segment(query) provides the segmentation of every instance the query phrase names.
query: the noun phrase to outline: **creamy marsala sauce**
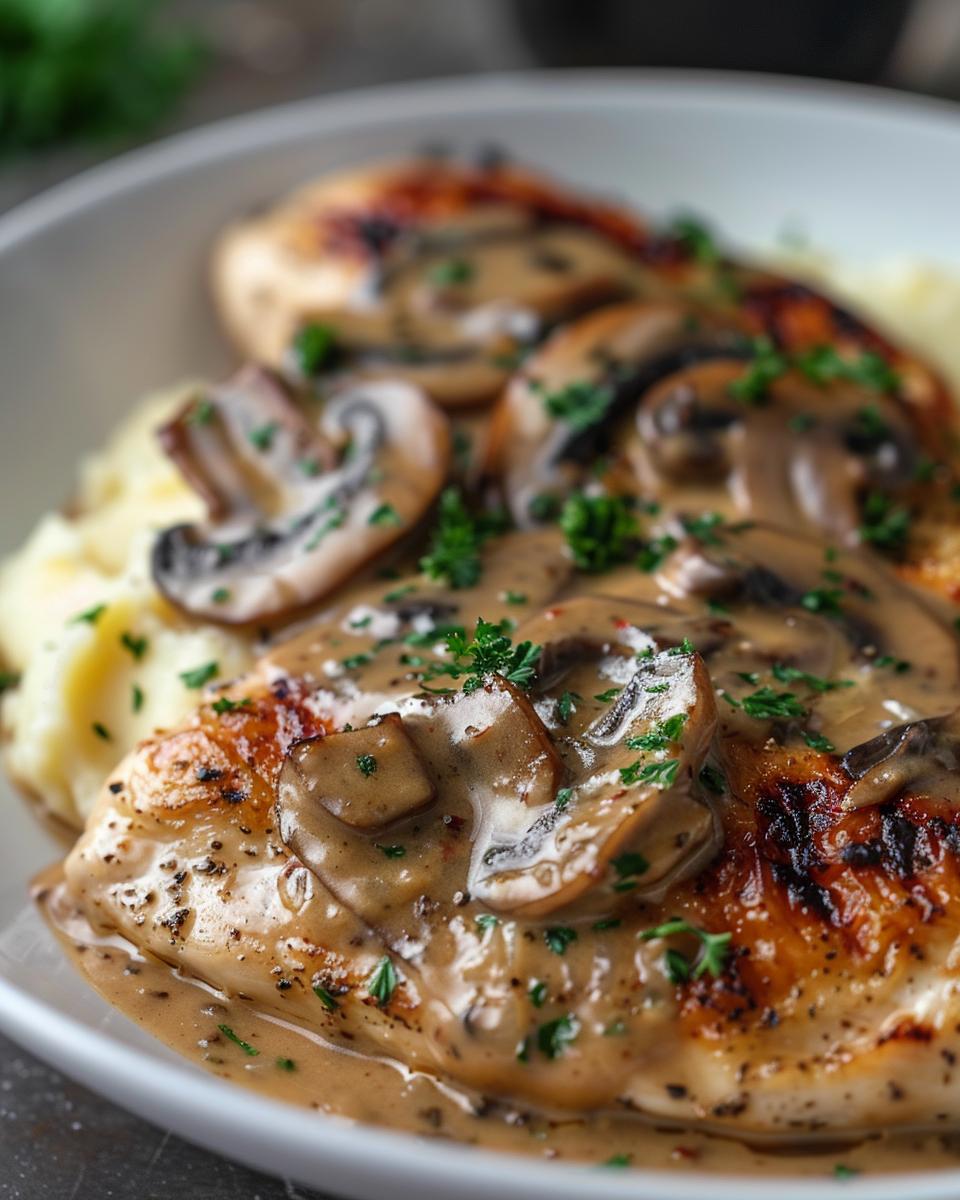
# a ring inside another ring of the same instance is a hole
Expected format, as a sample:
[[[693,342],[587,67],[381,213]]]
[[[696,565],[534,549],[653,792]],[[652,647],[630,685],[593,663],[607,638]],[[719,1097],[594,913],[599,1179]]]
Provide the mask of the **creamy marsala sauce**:
[[[378,183],[377,227],[355,243],[291,241],[302,207],[248,224],[221,248],[220,285],[254,291],[301,355],[295,381],[251,369],[199,399],[163,432],[164,444],[210,506],[209,522],[160,534],[153,561],[158,586],[189,613],[261,627],[264,654],[251,677],[211,692],[191,723],[145,742],[117,767],[62,873],[37,885],[46,912],[85,976],[108,999],[189,1057],[225,1077],[305,1106],[430,1136],[591,1163],[825,1174],[954,1163],[960,1082],[958,761],[955,500],[950,400],[932,373],[811,292],[725,262],[698,229],[659,239],[587,209],[545,205],[490,165],[451,182],[438,166],[412,186]],[[360,292],[309,302],[307,261],[322,250]],[[257,277],[282,234],[286,255],[277,295]],[[468,408],[505,381],[515,369],[493,409]],[[238,295],[227,320],[241,326],[251,312]]]

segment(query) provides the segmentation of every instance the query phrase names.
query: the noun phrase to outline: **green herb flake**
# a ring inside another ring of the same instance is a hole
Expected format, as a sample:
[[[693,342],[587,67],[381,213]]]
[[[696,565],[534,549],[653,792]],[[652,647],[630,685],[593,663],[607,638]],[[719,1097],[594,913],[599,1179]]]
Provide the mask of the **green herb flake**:
[[[375,999],[381,1008],[388,1004],[398,985],[398,978],[392,960],[385,954],[376,965],[366,983],[368,994]]]
[[[232,1028],[225,1024],[219,1024],[217,1027],[222,1034],[230,1041],[241,1049],[245,1055],[252,1057],[259,1056],[260,1051],[244,1040],[237,1035]]]
[[[212,704],[212,708],[217,715],[223,715],[234,711],[239,708],[243,708],[252,707],[253,702],[251,698],[247,697],[237,700],[233,700],[227,697],[218,697]]]
[[[211,422],[215,414],[215,407],[209,399],[199,398],[193,403],[186,418],[186,424],[194,426],[205,426]]]
[[[825,752],[834,752],[836,748],[834,744],[822,734],[804,730],[802,735],[807,746],[815,750]]]
[[[544,408],[552,418],[563,421],[573,432],[580,433],[601,422],[609,411],[614,399],[614,391],[610,387],[585,381],[574,381],[559,390],[546,393],[543,397]]]
[[[358,653],[346,657],[340,661],[340,665],[346,670],[355,670],[367,665],[373,661],[373,656],[369,653]]]
[[[435,663],[424,679],[431,679],[441,675],[448,675],[456,679],[466,676],[462,691],[470,694],[482,685],[484,677],[490,674],[498,674],[514,685],[524,689],[529,688],[535,679],[535,669],[543,647],[526,640],[514,646],[506,632],[504,623],[491,623],[479,617],[471,640],[462,629],[456,628],[446,634],[445,640],[448,651],[454,656],[454,663]]]
[[[364,777],[371,777],[377,770],[378,765],[375,756],[368,754],[361,754],[356,757],[356,764],[357,768]]]
[[[314,985],[312,989],[314,993],[328,1012],[336,1011],[339,1007],[339,1003],[331,993],[325,988],[319,985]]]
[[[720,261],[720,255],[712,235],[707,227],[698,219],[687,215],[676,217],[672,224],[671,232],[681,243],[689,255],[697,262],[706,266],[716,266]]]
[[[524,605],[528,603],[528,598],[527,594],[510,590],[508,590],[501,594],[503,601],[508,604],[518,606]]]
[[[644,874],[649,868],[649,864],[642,854],[634,852],[627,852],[611,860],[611,865],[614,869],[619,879],[624,880]]]
[[[131,688],[131,708],[132,712],[136,713],[140,712],[143,706],[145,697],[142,689],[138,684],[133,684]]]
[[[89,608],[73,616],[68,622],[68,624],[76,624],[83,623],[95,625],[99,619],[108,607],[106,603],[100,603]]]
[[[255,449],[262,453],[268,452],[272,447],[276,436],[280,428],[278,422],[272,421],[249,431],[248,439]]]
[[[447,583],[453,589],[471,588],[479,581],[482,570],[480,551],[482,544],[496,531],[490,523],[474,517],[468,511],[458,489],[449,488],[442,493],[439,504],[437,523],[432,534],[428,552],[420,561],[420,567],[429,578]]]
[[[5,670],[0,670],[0,695],[9,690],[15,687],[20,683],[21,677],[20,672]]]
[[[188,688],[199,689],[216,677],[219,672],[219,664],[214,660],[196,667],[179,673],[179,677]]]
[[[554,801],[556,810],[563,811],[567,806],[572,796],[572,788],[566,787],[558,790]]]
[[[833,1169],[833,1177],[838,1180],[849,1180],[857,1177],[862,1173],[860,1169],[852,1167],[842,1163],[836,1163]]]
[[[912,519],[910,511],[883,493],[874,491],[868,494],[864,501],[862,509],[862,522],[858,530],[861,540],[886,551],[896,553],[902,551],[909,536]]]
[[[294,357],[301,374],[308,378],[319,374],[324,367],[329,365],[336,352],[336,334],[330,326],[314,322],[302,326],[294,336],[292,346]]]
[[[644,931],[639,936],[645,941],[666,938],[679,934],[688,934],[696,937],[701,943],[700,953],[691,968],[691,977],[696,979],[708,973],[715,978],[722,973],[728,957],[731,932],[712,933],[694,925],[682,918],[675,918],[660,925]]]
[[[576,1039],[580,1031],[580,1022],[574,1014],[567,1014],[540,1026],[537,1032],[537,1045],[540,1051],[549,1059],[553,1060],[561,1056],[569,1045]]]
[[[665,560],[678,546],[678,540],[670,534],[665,534],[646,542],[637,556],[636,565],[642,572],[651,573],[659,569]]]
[[[561,513],[560,524],[577,569],[591,573],[600,573],[628,560],[635,554],[639,541],[639,530],[629,498],[619,496],[574,494],[566,500]]]
[[[112,736],[109,730],[104,724],[98,721],[93,723],[91,727],[94,734],[103,741],[112,741]]]
[[[702,786],[714,794],[721,795],[727,791],[727,784],[725,776],[718,768],[708,763],[702,767],[698,777]]]
[[[776,663],[771,667],[771,672],[778,681],[784,683],[800,682],[817,693],[824,693],[843,688],[855,686],[853,680],[829,680],[784,664]]]
[[[147,651],[149,644],[148,639],[143,636],[136,636],[128,631],[124,631],[121,635],[120,640],[122,646],[138,661],[143,658]]]
[[[632,1161],[632,1154],[628,1153],[622,1153],[613,1155],[599,1165],[606,1168],[624,1168],[629,1167]]]
[[[720,513],[708,512],[695,517],[685,516],[681,520],[684,530],[703,544],[718,546],[723,544],[723,540],[719,535],[726,523],[724,518]]]
[[[632,750],[655,751],[666,749],[669,745],[678,742],[688,718],[687,713],[677,713],[643,734],[628,738],[625,745]]]
[[[548,996],[548,984],[544,981],[535,980],[531,982],[528,992],[528,996],[534,1008],[541,1008],[545,1002]]]
[[[668,760],[656,763],[645,763],[638,760],[627,766],[619,769],[620,780],[627,786],[633,786],[639,784],[647,784],[661,788],[673,785],[677,776],[679,765],[679,760]]]
[[[451,258],[431,267],[428,272],[428,280],[437,286],[442,287],[460,286],[468,283],[475,277],[475,268],[468,260],[461,258]]]
[[[764,686],[742,699],[743,712],[756,719],[776,719],[805,716],[807,711],[794,694],[789,692],[776,692],[768,686]]]
[[[499,918],[492,914],[488,913],[483,913],[475,916],[475,923],[478,929],[484,932],[499,926]]]
[[[591,927],[594,932],[601,932],[617,928],[622,924],[621,920],[617,918],[609,918],[596,921]]]
[[[568,723],[570,717],[576,710],[576,702],[583,698],[577,693],[565,690],[556,702],[554,709],[555,718],[559,724],[564,725]]]
[[[211,594],[210,600],[216,604],[222,604],[227,602],[231,597],[231,593],[229,589],[225,587],[217,587]]]
[[[787,358],[777,350],[769,337],[761,336],[754,339],[752,345],[753,358],[744,374],[730,383],[728,390],[733,397],[747,405],[756,406],[766,403],[769,387],[788,370]]]
[[[296,1067],[294,1060],[284,1057],[278,1056],[275,1060],[275,1066],[279,1069],[289,1073],[295,1071]]]
[[[367,524],[373,526],[389,526],[398,527],[403,525],[403,520],[392,504],[386,502],[379,505],[370,515]]]
[[[553,953],[561,956],[565,954],[568,948],[578,937],[577,931],[569,927],[559,926],[551,926],[544,929],[544,940],[547,946]]]
[[[603,703],[608,703],[616,698],[622,690],[622,687],[616,686],[594,695],[593,699],[598,702]]]
[[[843,590],[839,588],[816,588],[808,591],[801,598],[801,605],[809,611],[831,615],[839,615],[842,611],[841,604],[843,597]]]

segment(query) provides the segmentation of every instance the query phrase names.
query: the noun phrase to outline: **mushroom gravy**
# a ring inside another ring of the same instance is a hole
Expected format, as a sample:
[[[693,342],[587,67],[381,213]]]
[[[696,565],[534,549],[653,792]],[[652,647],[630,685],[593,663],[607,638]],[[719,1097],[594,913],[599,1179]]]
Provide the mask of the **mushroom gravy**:
[[[589,1161],[824,1171],[823,1143],[844,1146],[844,1171],[908,1148],[951,1160],[960,1049],[960,854],[956,503],[952,408],[937,376],[819,295],[725,260],[698,235],[654,236],[620,214],[571,201],[502,166],[465,170],[447,165],[333,183],[228,233],[217,254],[221,305],[235,337],[286,377],[256,366],[191,401],[162,432],[164,446],[208,506],[207,520],[161,531],[151,561],[157,588],[192,618],[259,628],[263,654],[250,676],[209,690],[192,720],[144,741],[115,768],[45,907],[86,974],[111,1000],[214,1069],[292,1100],[414,1131]]]

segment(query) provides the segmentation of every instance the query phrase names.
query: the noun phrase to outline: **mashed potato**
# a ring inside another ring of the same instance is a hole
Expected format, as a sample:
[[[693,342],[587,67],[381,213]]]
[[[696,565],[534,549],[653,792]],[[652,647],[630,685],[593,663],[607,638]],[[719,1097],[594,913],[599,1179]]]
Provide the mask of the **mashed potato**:
[[[202,516],[202,506],[155,443],[154,430],[187,396],[191,388],[181,387],[139,405],[102,452],[83,465],[74,516],[50,514],[42,518],[24,546],[0,568],[0,653],[7,668],[21,673],[21,685],[4,699],[3,724],[7,737],[6,764],[12,775],[58,816],[81,825],[110,769],[141,737],[178,721],[194,707],[200,694],[179,676],[214,662],[217,679],[225,680],[245,672],[253,660],[248,636],[187,620],[164,600],[151,581],[148,563],[153,530]]]
[[[81,824],[112,766],[140,738],[178,721],[195,706],[199,693],[185,684],[179,674],[215,662],[220,681],[240,674],[252,664],[253,650],[249,636],[187,620],[161,597],[149,577],[148,556],[154,530],[202,516],[202,506],[155,443],[154,429],[187,398],[194,385],[185,385],[144,402],[120,428],[105,449],[82,466],[75,516],[46,515],[24,546],[0,568],[0,653],[6,666],[22,674],[21,684],[4,700],[3,721],[8,738],[7,764],[12,774],[54,812],[72,823]],[[807,252],[779,262],[793,274],[821,284],[940,367],[960,395],[960,275],[910,261],[867,268],[842,267]]]

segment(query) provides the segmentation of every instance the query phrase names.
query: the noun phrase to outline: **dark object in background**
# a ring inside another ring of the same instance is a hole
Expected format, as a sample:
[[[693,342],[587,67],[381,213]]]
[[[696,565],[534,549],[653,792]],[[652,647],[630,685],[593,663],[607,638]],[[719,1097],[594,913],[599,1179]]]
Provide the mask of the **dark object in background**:
[[[72,140],[123,139],[149,131],[164,117],[196,73],[202,56],[196,38],[163,27],[157,16],[164,0],[0,0],[0,154]]]
[[[888,61],[910,6],[908,0],[670,0],[667,4],[646,0],[514,0],[517,22],[533,53],[548,66],[664,66],[765,71],[865,81],[876,79]]]

